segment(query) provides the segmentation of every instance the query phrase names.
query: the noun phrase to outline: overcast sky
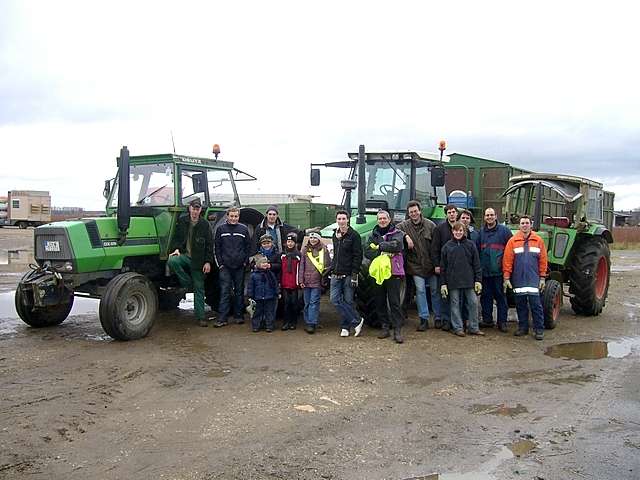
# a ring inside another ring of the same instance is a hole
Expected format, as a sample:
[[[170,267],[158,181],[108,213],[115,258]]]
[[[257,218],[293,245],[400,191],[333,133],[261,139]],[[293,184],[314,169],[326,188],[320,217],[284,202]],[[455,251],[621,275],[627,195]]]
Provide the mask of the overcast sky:
[[[616,210],[640,207],[640,89],[638,10],[635,2],[482,1],[461,2],[302,2],[24,1],[0,0],[0,144],[3,154],[0,192],[18,188],[51,190],[53,205],[101,209],[103,180],[113,176],[119,147],[127,144],[132,154],[170,153],[172,130],[178,153],[210,157],[212,143],[220,143],[224,158],[260,178],[250,189],[266,193],[323,194],[322,200],[338,202],[342,194],[328,172],[323,172],[324,191],[309,187],[309,163],[339,160],[363,143],[368,150],[391,149],[436,151],[439,139],[447,139],[450,151],[503,161],[528,169],[573,174],[599,180],[616,193]]]

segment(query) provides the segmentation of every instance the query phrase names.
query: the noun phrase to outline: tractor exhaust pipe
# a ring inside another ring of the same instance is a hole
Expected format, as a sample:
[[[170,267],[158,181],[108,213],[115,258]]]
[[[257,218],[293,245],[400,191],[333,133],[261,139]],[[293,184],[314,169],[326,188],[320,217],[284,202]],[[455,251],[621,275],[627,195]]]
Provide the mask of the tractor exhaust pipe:
[[[117,222],[119,233],[118,244],[121,245],[124,243],[130,223],[130,185],[129,181],[130,175],[130,171],[129,152],[127,146],[123,146],[120,151],[120,155],[118,159],[119,168],[118,179],[118,195],[117,218]]]
[[[366,212],[365,205],[366,198],[365,169],[365,148],[364,144],[359,146],[357,165],[358,171],[358,201],[357,205],[358,209],[358,214],[356,220],[356,224],[362,224],[366,223],[365,212]]]

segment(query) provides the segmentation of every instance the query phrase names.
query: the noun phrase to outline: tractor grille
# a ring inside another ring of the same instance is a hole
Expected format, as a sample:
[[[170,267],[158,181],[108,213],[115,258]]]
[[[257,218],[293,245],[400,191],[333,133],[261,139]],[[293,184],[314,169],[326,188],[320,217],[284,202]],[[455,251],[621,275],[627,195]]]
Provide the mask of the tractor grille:
[[[85,227],[87,231],[92,248],[102,248],[102,242],[99,233],[96,221],[94,219],[89,221],[85,221]]]
[[[34,238],[35,244],[35,257],[38,261],[43,260],[71,260],[73,257],[67,235],[66,230],[62,228],[52,227],[39,227],[35,232]]]

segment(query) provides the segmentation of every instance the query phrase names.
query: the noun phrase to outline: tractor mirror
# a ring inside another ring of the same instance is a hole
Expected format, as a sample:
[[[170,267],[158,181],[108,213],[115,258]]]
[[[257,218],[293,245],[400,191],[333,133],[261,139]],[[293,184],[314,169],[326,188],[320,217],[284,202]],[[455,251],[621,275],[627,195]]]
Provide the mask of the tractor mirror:
[[[111,180],[105,180],[104,184],[103,195],[105,199],[109,199],[108,198],[111,192]]]
[[[206,178],[204,173],[197,173],[192,175],[192,179],[193,189],[194,193],[202,192],[206,192],[207,187],[206,182]]]
[[[433,167],[431,170],[431,186],[434,187],[445,186],[445,169],[442,167]]]
[[[310,172],[310,182],[312,186],[319,186],[320,184],[320,169],[314,168],[312,168]]]

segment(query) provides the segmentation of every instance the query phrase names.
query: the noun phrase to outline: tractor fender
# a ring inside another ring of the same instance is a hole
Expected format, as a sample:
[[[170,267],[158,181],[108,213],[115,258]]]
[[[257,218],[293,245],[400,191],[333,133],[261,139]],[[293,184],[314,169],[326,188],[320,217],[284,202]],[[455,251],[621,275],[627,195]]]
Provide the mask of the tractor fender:
[[[600,236],[604,238],[607,242],[607,243],[611,244],[614,242],[613,237],[610,231],[606,227],[602,226],[598,226],[593,232],[594,236]]]

